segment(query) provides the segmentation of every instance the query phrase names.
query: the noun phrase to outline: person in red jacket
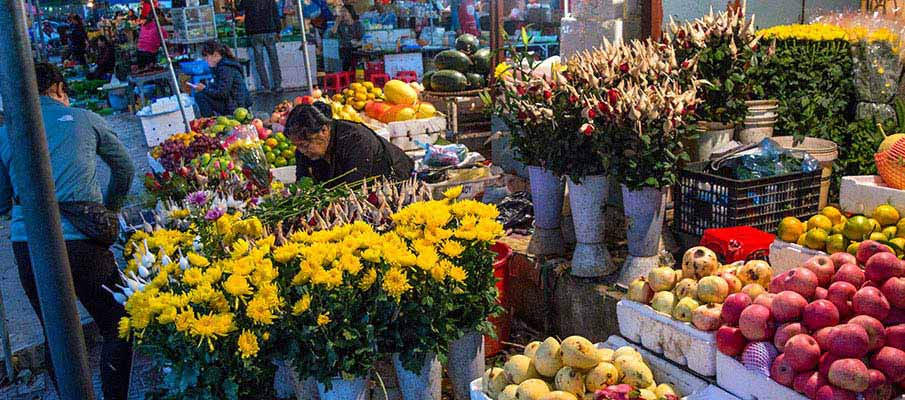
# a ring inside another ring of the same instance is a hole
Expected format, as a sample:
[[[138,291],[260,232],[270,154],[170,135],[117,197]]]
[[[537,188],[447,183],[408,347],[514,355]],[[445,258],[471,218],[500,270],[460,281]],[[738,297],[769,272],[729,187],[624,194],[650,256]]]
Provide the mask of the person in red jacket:
[[[458,15],[461,34],[469,33],[480,37],[480,32],[478,28],[476,16],[477,12],[474,0],[461,0],[458,9]]]

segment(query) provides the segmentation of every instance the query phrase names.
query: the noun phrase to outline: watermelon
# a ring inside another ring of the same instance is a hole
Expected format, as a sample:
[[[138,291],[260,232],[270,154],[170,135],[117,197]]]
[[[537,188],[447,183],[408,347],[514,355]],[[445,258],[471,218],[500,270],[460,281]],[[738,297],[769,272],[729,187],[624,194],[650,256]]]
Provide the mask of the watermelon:
[[[460,51],[456,50],[445,50],[435,55],[434,62],[438,70],[454,70],[464,74],[470,71],[472,67],[472,62],[467,55]]]
[[[469,81],[465,75],[458,71],[445,69],[447,70],[441,70],[433,74],[431,78],[431,89],[440,92],[454,92],[467,90],[469,86]]]
[[[475,89],[484,88],[486,81],[484,75],[476,73],[469,73],[465,74],[469,84],[469,89]]]
[[[479,39],[473,35],[468,33],[461,35],[456,39],[455,45],[456,49],[468,55],[473,54],[479,47]]]
[[[491,74],[492,54],[489,48],[482,48],[474,53],[471,58],[473,62],[474,66],[473,71],[479,74],[486,75]]]
[[[437,71],[428,71],[423,74],[422,81],[422,85],[425,89],[426,90],[432,90],[431,87],[431,79],[432,75]]]

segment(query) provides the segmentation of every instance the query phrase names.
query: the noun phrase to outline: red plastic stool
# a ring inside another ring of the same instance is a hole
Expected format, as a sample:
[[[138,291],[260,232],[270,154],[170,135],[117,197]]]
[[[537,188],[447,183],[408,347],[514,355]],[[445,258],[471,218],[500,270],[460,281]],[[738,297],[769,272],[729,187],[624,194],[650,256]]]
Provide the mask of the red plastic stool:
[[[374,73],[369,76],[369,81],[373,83],[375,87],[379,87],[382,88],[390,79],[389,75],[385,73]]]
[[[385,74],[384,65],[384,61],[369,61],[371,62],[366,62],[365,67],[365,76],[367,80],[370,80],[371,76],[375,74]]]
[[[414,71],[400,71],[396,73],[395,79],[408,83],[414,82],[418,80],[417,73]]]
[[[336,93],[340,92],[344,87],[342,84],[344,80],[344,72],[339,72],[335,73],[328,73],[324,75],[323,80],[323,86],[325,91]]]
[[[344,71],[340,73],[342,74],[341,79],[342,88],[344,89],[350,86],[353,81],[354,81],[355,73],[351,71]]]

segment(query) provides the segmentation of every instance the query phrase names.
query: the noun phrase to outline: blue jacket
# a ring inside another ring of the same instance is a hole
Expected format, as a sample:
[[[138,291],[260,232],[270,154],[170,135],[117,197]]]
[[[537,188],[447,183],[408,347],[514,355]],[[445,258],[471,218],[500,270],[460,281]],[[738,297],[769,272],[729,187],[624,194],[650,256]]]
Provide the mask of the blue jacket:
[[[209,98],[221,104],[225,105],[225,109],[231,112],[237,108],[242,107],[248,107],[252,104],[246,84],[242,67],[238,62],[224,57],[212,70],[214,77],[213,81],[204,88],[203,93]]]
[[[102,202],[110,209],[118,209],[123,203],[131,185],[134,169],[131,159],[125,147],[101,116],[86,110],[67,107],[51,98],[42,96],[40,101],[49,150],[57,201],[81,201]],[[20,173],[30,165],[17,165],[12,163],[12,150],[8,137],[7,126],[0,126],[0,214],[5,215],[11,211],[12,221],[10,227],[12,242],[27,241],[22,207],[14,204],[15,193],[30,184]],[[111,168],[110,180],[106,193],[102,195],[97,177],[96,161],[98,156]],[[61,222],[65,241],[88,239],[64,218]]]

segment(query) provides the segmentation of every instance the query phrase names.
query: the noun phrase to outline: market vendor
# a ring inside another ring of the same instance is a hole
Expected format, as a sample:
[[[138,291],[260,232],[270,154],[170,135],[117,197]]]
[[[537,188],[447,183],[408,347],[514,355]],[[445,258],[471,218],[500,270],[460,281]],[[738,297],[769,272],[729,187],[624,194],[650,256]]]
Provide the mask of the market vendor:
[[[194,99],[201,115],[207,117],[232,114],[239,107],[250,107],[251,101],[242,68],[229,48],[215,40],[211,40],[203,44],[202,55],[213,73],[214,79],[206,85],[201,83],[193,87],[196,91]]]
[[[288,116],[284,133],[296,147],[296,175],[298,180],[308,176],[316,182],[352,183],[367,178],[381,176],[394,180],[404,180],[411,176],[414,166],[413,161],[399,148],[380,136],[363,124],[329,118],[331,111],[328,105],[320,103],[316,105],[303,104],[295,107]]]

